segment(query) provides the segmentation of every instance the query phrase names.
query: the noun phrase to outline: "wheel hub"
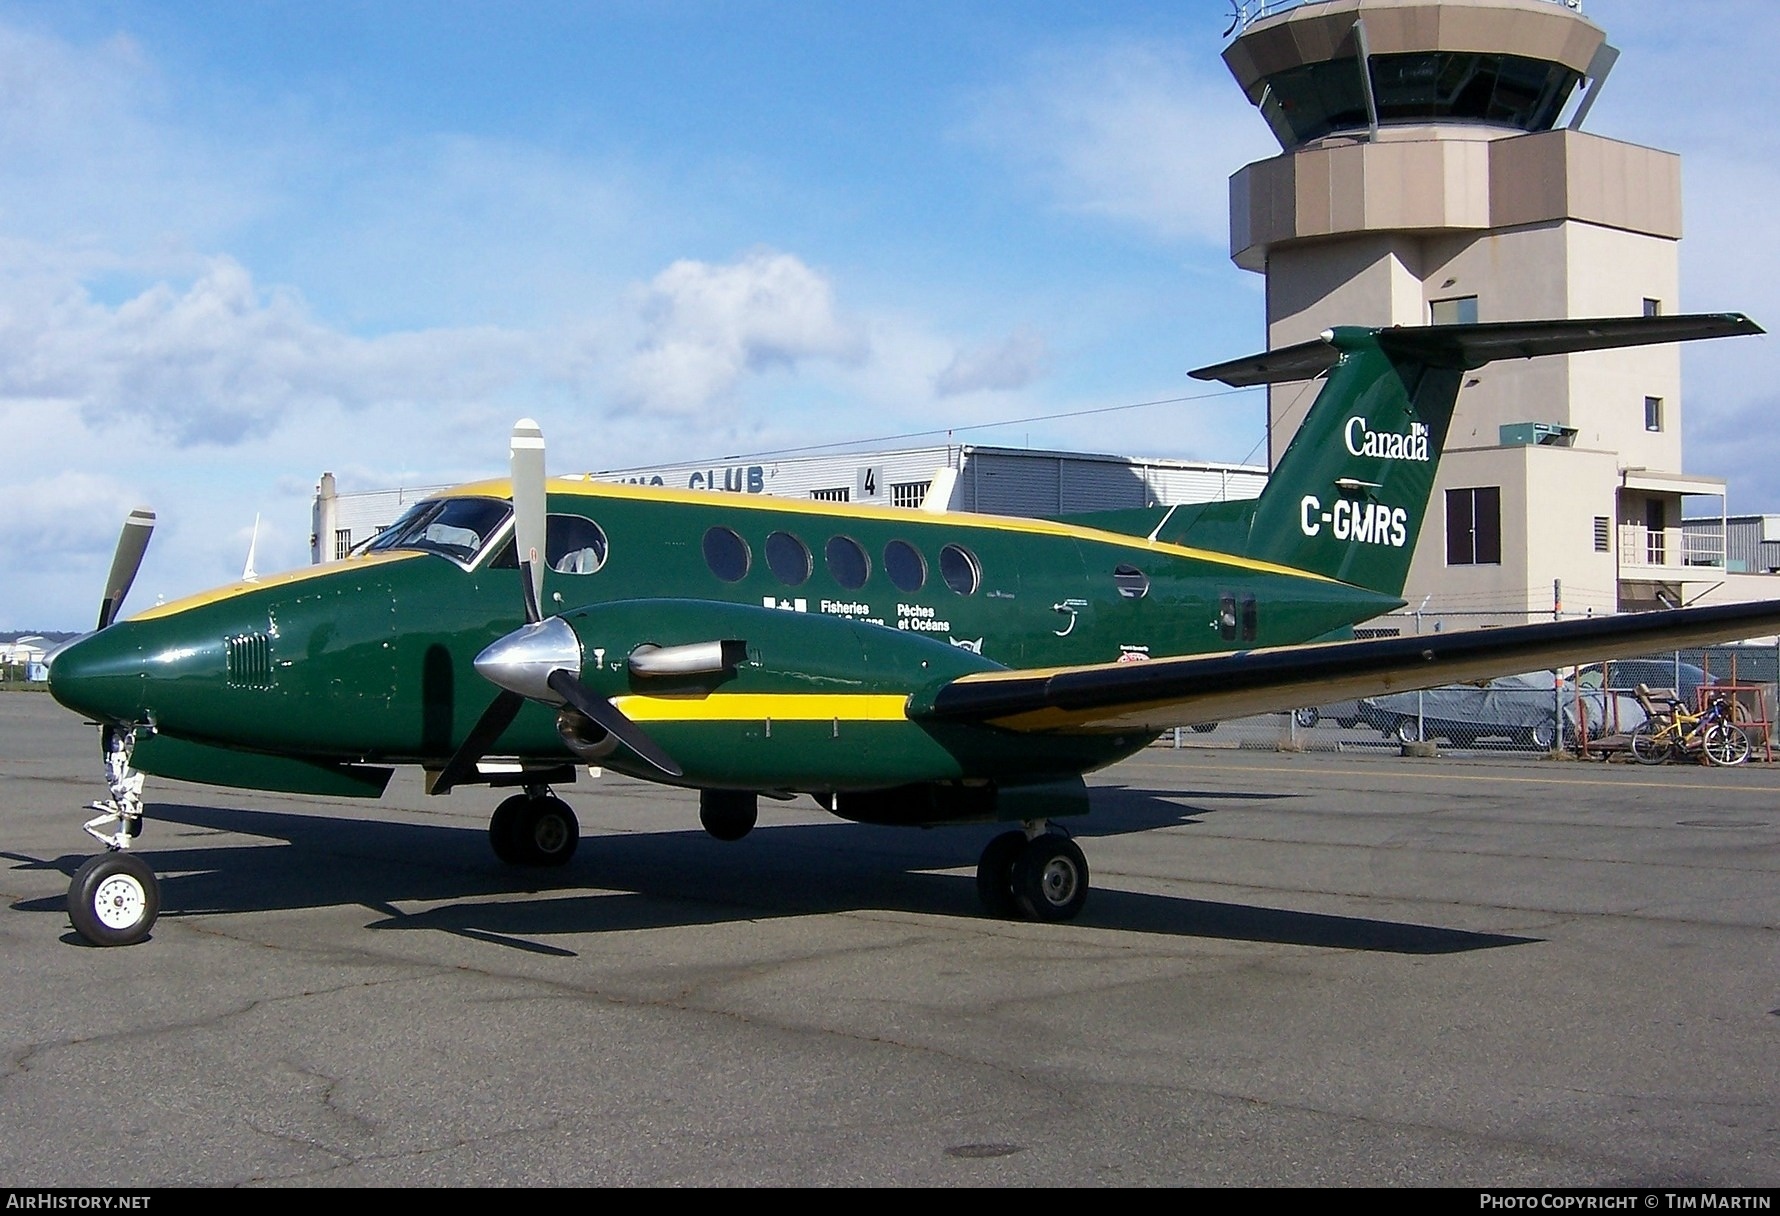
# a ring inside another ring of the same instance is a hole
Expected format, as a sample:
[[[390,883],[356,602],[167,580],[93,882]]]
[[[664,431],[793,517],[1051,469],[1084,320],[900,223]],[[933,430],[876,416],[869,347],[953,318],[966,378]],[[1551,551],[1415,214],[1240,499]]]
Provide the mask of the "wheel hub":
[[[1057,857],[1051,859],[1044,868],[1041,879],[1041,889],[1046,900],[1054,906],[1064,906],[1074,896],[1078,880],[1075,868],[1066,858]]]
[[[113,875],[100,884],[93,901],[95,914],[108,929],[121,930],[131,927],[141,919],[147,904],[146,893],[136,880],[126,875]]]
[[[567,839],[566,825],[559,816],[547,814],[540,817],[534,828],[534,841],[539,851],[546,855],[552,855],[558,852],[565,846]]]

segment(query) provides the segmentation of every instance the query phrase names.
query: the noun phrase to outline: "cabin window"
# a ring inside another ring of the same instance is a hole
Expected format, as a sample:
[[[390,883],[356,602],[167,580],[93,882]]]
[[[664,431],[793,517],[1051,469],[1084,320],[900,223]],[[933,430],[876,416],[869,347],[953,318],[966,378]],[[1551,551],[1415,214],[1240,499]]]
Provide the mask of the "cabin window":
[[[927,576],[926,562],[919,551],[905,540],[891,540],[886,546],[883,554],[884,568],[892,583],[901,590],[910,593],[919,591],[924,586]]]
[[[798,586],[807,581],[813,570],[812,556],[808,547],[801,539],[787,532],[776,531],[768,535],[765,545],[765,553],[769,568],[782,583],[791,586]]]
[[[1150,586],[1149,578],[1144,572],[1131,565],[1121,564],[1114,569],[1113,580],[1121,597],[1128,599],[1141,599],[1148,593]]]
[[[580,515],[552,514],[547,518],[546,562],[551,570],[558,573],[583,575],[594,573],[602,567],[608,554],[607,536],[594,521]]]
[[[367,551],[378,552],[401,549],[438,553],[466,565],[472,562],[511,515],[510,505],[502,500],[478,498],[429,499],[415,505],[368,544]]]
[[[1219,632],[1223,640],[1234,641],[1237,636],[1237,621],[1236,598],[1233,593],[1225,592],[1220,594],[1218,624]]]
[[[722,526],[713,526],[704,534],[703,551],[707,564],[713,573],[726,582],[735,582],[745,577],[751,565],[751,552],[745,540],[733,530]]]
[[[941,575],[944,581],[951,590],[960,595],[972,595],[981,584],[981,569],[977,558],[969,551],[955,544],[948,544],[942,548],[940,556]]]
[[[870,574],[870,560],[864,549],[857,541],[845,536],[834,536],[828,541],[825,550],[825,560],[830,574],[841,587],[849,589],[856,589],[863,586]]]

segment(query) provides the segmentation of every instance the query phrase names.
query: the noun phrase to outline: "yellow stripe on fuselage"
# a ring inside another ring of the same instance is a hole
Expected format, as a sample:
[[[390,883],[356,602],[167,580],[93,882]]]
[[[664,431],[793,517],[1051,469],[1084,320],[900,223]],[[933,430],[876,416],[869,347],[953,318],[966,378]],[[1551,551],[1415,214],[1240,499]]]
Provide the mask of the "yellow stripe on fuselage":
[[[955,512],[936,514],[905,508],[824,502],[717,491],[702,491],[553,477],[548,484],[549,493],[697,506],[719,506],[728,509],[784,512],[826,518],[861,519],[895,523],[901,526],[967,527],[1071,539],[1132,550],[1191,559],[1232,568],[1341,585],[1341,581],[1300,569],[1211,550],[1204,550],[1095,528],[1035,518]],[[511,498],[511,483],[504,478],[459,486],[431,497],[473,496]]]
[[[365,555],[228,584],[186,597],[153,606],[127,619],[134,621],[149,620],[228,600],[257,591],[294,584],[366,566],[402,561],[422,556],[420,552],[407,551]]]
[[[613,704],[631,719],[640,722],[711,721],[905,721],[906,696],[891,694],[764,694],[716,693],[705,696],[680,698],[628,695],[613,698]]]

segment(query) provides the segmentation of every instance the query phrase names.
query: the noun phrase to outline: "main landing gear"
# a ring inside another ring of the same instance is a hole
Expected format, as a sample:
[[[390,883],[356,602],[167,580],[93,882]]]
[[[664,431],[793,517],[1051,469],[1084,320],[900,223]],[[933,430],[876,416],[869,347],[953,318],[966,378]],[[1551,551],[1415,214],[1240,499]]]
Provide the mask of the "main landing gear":
[[[705,831],[715,839],[727,842],[740,840],[753,830],[758,820],[758,795],[752,791],[740,790],[701,789],[700,794],[700,822]]]
[[[158,880],[148,863],[127,851],[142,829],[142,788],[145,776],[129,767],[135,741],[135,730],[111,726],[104,727],[105,772],[111,798],[89,805],[101,813],[83,825],[85,831],[109,850],[90,859],[78,869],[70,884],[67,903],[70,920],[78,936],[96,946],[130,945],[148,936],[159,914],[160,897]]]
[[[576,851],[579,839],[579,822],[572,809],[543,786],[535,786],[507,799],[498,806],[491,817],[489,831],[491,847],[500,860],[509,864],[536,867],[552,867],[566,865]]]
[[[977,886],[980,899],[990,915],[1006,919],[1022,918],[1051,922],[1073,920],[1085,904],[1089,887],[1089,869],[1083,852],[1066,835],[1049,830],[1044,820],[1030,821],[1023,831],[1009,831],[993,838],[983,850],[977,872]]]

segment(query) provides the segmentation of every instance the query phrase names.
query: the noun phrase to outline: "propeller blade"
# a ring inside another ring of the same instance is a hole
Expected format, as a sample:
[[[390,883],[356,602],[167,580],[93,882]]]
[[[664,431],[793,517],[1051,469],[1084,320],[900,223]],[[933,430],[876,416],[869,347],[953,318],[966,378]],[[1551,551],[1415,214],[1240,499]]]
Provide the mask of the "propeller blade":
[[[547,532],[545,444],[541,429],[535,421],[525,417],[514,426],[510,443],[510,463],[515,531],[515,548],[523,579],[527,623],[535,623],[542,619],[541,607]]]
[[[475,774],[477,763],[515,719],[527,699],[517,693],[503,690],[495,698],[474,725],[464,741],[442,769],[430,779],[428,793],[443,794],[459,783]]]
[[[645,733],[608,700],[588,690],[572,672],[560,668],[551,672],[547,678],[548,687],[585,716],[610,733],[631,751],[668,776],[681,777],[684,770]]]
[[[122,528],[107,581],[96,628],[103,630],[115,619],[137,573],[155,525],[156,514],[148,508],[138,508],[131,512]]]

